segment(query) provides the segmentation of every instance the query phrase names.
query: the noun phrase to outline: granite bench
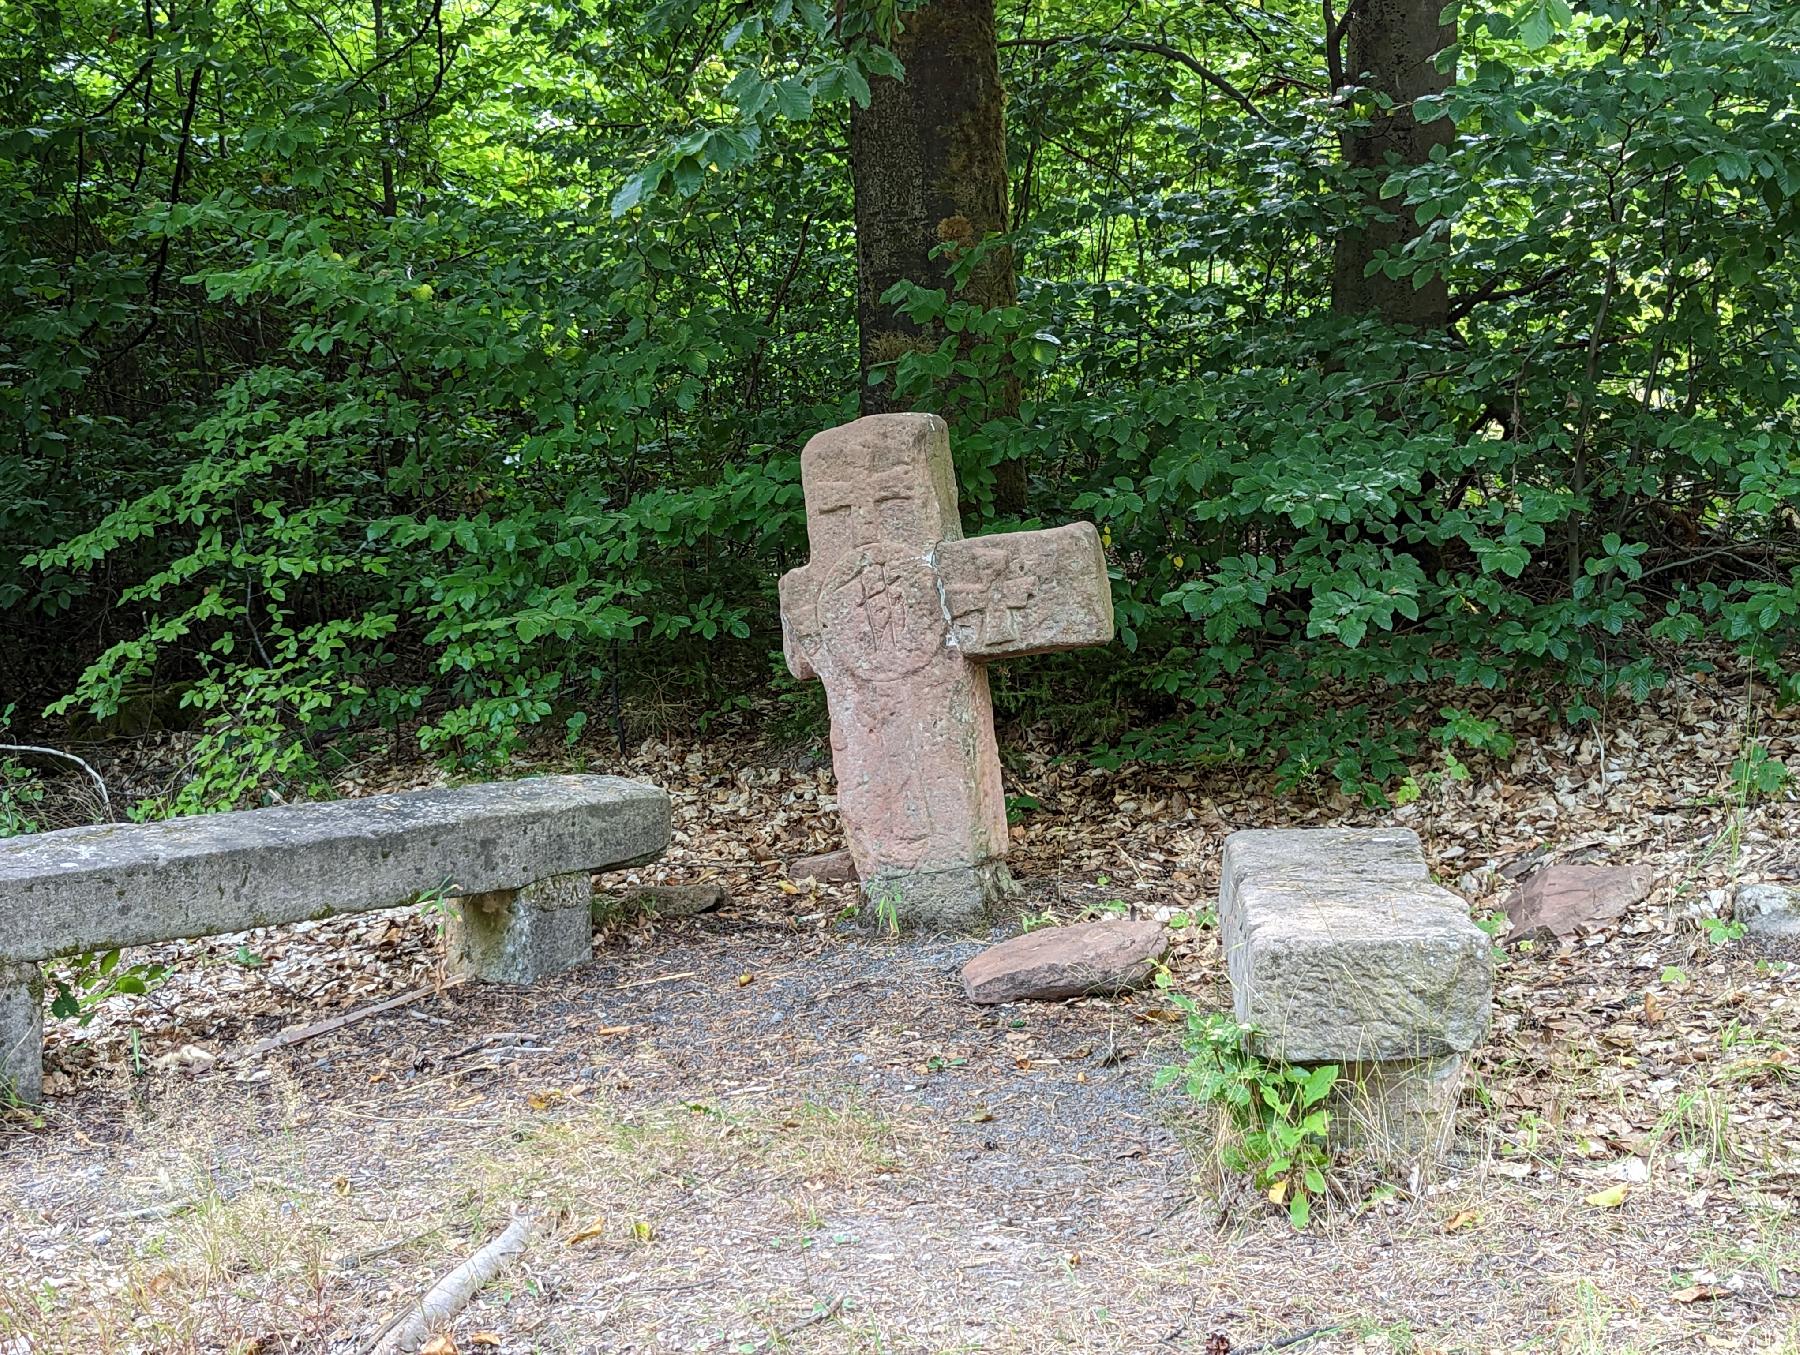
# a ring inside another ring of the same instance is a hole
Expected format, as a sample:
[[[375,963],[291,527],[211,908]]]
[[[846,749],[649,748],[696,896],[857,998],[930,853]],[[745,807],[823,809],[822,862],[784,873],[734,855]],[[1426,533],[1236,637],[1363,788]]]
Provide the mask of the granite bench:
[[[86,827],[0,840],[0,1092],[30,1103],[41,1096],[42,986],[39,963],[59,957],[220,934],[400,906],[440,891],[461,901],[450,928],[449,961],[454,973],[491,982],[525,983],[583,962],[592,952],[590,872],[655,860],[671,840],[671,810],[667,794],[655,787],[614,777],[565,775],[254,810],[150,823]]]
[[[1465,1059],[1487,1031],[1493,982],[1491,938],[1471,921],[1465,901],[1432,881],[1416,834],[1406,829],[1239,830],[1225,840],[1219,918],[1237,1020],[1251,1028],[1253,1048],[1265,1057],[1300,1065],[1337,1064],[1341,1071],[1332,1102],[1334,1140],[1390,1164],[1424,1162],[1442,1154],[1451,1134]]]

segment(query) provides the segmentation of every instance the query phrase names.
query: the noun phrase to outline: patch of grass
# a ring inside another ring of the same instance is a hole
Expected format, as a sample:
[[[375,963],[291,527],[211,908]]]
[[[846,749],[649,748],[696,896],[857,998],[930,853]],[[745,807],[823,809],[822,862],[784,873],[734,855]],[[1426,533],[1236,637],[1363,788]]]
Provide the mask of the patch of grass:
[[[1710,1088],[1699,1088],[1678,1093],[1669,1109],[1663,1113],[1652,1130],[1652,1138],[1658,1143],[1674,1143],[1699,1166],[1717,1170],[1728,1170],[1739,1162],[1740,1148],[1733,1130],[1731,1110],[1727,1097]]]
[[[1405,1321],[1388,1324],[1371,1321],[1357,1323],[1355,1330],[1365,1349],[1372,1351],[1380,1350],[1397,1355],[1411,1355],[1419,1349],[1419,1340],[1411,1324]]]
[[[175,1169],[165,1173],[158,1196],[188,1205],[170,1218],[140,1224],[122,1218],[70,1247],[70,1283],[23,1296],[0,1279],[0,1337],[18,1337],[31,1352],[197,1351],[232,1350],[254,1339],[263,1325],[255,1312],[264,1306],[277,1310],[299,1341],[323,1340],[341,1319],[347,1292],[334,1272],[333,1243],[342,1221],[312,1207],[310,1193],[261,1178],[226,1184],[190,1143],[188,1151],[171,1156]],[[108,1248],[110,1234],[134,1236],[122,1264]]]
[[[1730,1061],[1717,1073],[1718,1081],[1729,1084],[1759,1086],[1800,1080],[1800,1062],[1791,1046],[1783,1039],[1731,1022],[1721,1033],[1721,1049]]]
[[[475,1192],[485,1201],[548,1203],[586,1217],[605,1207],[606,1198],[642,1197],[654,1182],[673,1180],[690,1185],[743,1173],[795,1183],[815,1190],[854,1189],[881,1174],[897,1171],[923,1151],[923,1146],[859,1100],[805,1100],[789,1105],[746,1107],[698,1101],[621,1114],[607,1103],[529,1122],[515,1132],[508,1150],[476,1168]]]
[[[1748,1191],[1739,1191],[1738,1196],[1743,1222],[1729,1233],[1719,1232],[1709,1239],[1702,1253],[1703,1268],[1719,1275],[1746,1274],[1753,1275],[1772,1292],[1786,1292],[1793,1287],[1793,1277],[1800,1272],[1800,1229],[1791,1206]]]
[[[1622,1355],[1624,1347],[1610,1335],[1615,1317],[1614,1305],[1593,1281],[1585,1277],[1577,1277],[1568,1285],[1566,1297],[1557,1302],[1556,1343],[1554,1348],[1569,1355]]]

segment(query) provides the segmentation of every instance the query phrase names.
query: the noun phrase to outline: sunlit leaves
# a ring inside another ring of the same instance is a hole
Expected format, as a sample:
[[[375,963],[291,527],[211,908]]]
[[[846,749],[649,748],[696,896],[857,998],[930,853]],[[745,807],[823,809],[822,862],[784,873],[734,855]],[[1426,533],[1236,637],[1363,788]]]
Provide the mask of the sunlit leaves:
[[[0,409],[13,453],[0,459],[0,604],[27,627],[104,613],[70,644],[89,665],[63,709],[112,710],[151,683],[190,682],[207,768],[187,803],[220,803],[276,777],[306,781],[336,734],[385,724],[450,759],[498,758],[537,724],[578,729],[617,673],[762,672],[776,639],[772,581],[807,553],[795,454],[808,435],[856,413],[855,248],[843,121],[894,63],[892,5],[531,4],[464,31],[441,81],[433,32],[374,74],[366,4],[312,5],[341,52],[298,10],[225,2],[207,31],[158,29],[164,76],[149,107],[117,96],[149,49],[104,6],[70,0],[2,128]],[[1448,716],[1439,687],[1535,686],[1578,715],[1604,690],[1643,696],[1701,650],[1729,644],[1792,699],[1800,608],[1792,505],[1800,499],[1793,237],[1800,224],[1800,35],[1791,6],[1516,2],[1459,13],[1458,85],[1413,111],[1457,133],[1428,163],[1343,173],[1337,133],[1375,101],[1327,93],[1316,4],[1010,13],[1004,32],[1151,31],[1234,76],[1282,131],[1255,124],[1178,61],[1076,45],[1002,48],[1020,297],[1002,306],[923,286],[889,298],[944,335],[875,365],[874,377],[951,416],[967,530],[991,528],[996,466],[1026,464],[1035,522],[1091,518],[1105,534],[1121,643],[1084,667],[1078,689],[1121,756],[1259,761],[1375,795],[1431,737],[1500,739]],[[1374,201],[1373,221],[1410,216],[1419,238],[1373,251],[1372,270],[1402,283],[1447,279],[1457,320],[1447,333],[1399,335],[1331,310],[1332,244]],[[170,72],[213,63],[186,142]],[[1016,381],[1017,419],[966,413]],[[383,166],[396,174],[394,215],[381,202]]]
[[[1527,49],[1535,50],[1548,46],[1554,39],[1558,31],[1566,28],[1573,23],[1573,14],[1567,0],[1528,0],[1519,16],[1519,37]]]

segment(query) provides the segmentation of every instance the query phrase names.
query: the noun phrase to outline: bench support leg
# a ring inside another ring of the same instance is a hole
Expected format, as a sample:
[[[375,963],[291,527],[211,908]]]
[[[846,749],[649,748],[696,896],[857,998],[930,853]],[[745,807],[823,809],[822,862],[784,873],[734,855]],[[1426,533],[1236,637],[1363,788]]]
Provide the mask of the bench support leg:
[[[1447,1056],[1377,1062],[1344,1061],[1330,1098],[1332,1146],[1393,1170],[1422,1163],[1427,1169],[1442,1159],[1454,1134],[1455,1112],[1464,1080],[1465,1058],[1459,1054]]]
[[[42,1096],[42,1065],[43,985],[37,964],[0,964],[0,1103],[36,1104]]]
[[[590,874],[581,872],[553,877],[519,889],[472,895],[461,899],[449,935],[449,966],[453,974],[486,981],[523,985],[583,963],[592,957],[592,886]]]

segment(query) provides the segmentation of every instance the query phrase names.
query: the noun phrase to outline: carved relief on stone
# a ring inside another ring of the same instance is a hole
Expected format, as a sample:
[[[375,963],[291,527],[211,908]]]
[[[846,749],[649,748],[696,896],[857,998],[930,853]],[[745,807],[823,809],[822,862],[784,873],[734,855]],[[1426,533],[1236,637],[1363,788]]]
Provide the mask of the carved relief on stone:
[[[780,587],[785,657],[796,678],[823,680],[829,702],[839,803],[858,873],[870,892],[897,891],[903,916],[925,925],[963,925],[975,920],[1010,883],[1001,862],[1006,846],[1005,816],[985,660],[1104,643],[1113,634],[1110,593],[1098,536],[1089,524],[964,541],[961,536],[946,426],[933,415],[872,415],[814,437],[801,455],[812,560],[784,576]]]

